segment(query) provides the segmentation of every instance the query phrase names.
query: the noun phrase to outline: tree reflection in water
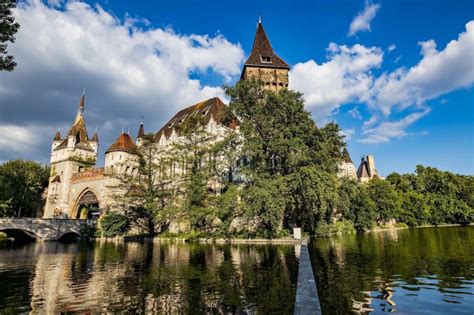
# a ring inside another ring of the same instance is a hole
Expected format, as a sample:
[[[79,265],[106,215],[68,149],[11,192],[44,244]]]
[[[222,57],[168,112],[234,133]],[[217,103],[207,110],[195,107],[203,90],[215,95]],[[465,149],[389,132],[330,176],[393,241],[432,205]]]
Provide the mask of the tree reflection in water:
[[[395,230],[358,236],[352,235],[329,239],[318,239],[312,243],[311,253],[323,314],[347,314],[353,312],[363,314],[389,312],[437,314],[474,314],[474,226],[462,227],[422,228],[411,230]]]
[[[293,246],[229,245],[150,243],[97,243],[68,244],[54,243],[36,243],[19,248],[0,251],[0,312],[10,312],[31,311],[35,313],[83,312],[108,312],[115,313],[120,311],[175,314],[224,313],[245,314],[264,313],[292,314],[295,297],[298,265]]]

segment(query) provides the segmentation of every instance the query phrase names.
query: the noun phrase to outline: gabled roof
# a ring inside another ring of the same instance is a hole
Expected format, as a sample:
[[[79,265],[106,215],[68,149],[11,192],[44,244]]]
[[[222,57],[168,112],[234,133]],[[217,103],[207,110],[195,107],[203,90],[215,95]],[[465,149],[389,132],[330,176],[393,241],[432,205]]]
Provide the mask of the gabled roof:
[[[109,153],[110,152],[116,152],[118,151],[125,152],[133,154],[137,154],[137,147],[131,138],[127,133],[121,133],[119,137],[116,139],[115,143],[110,146],[105,152],[105,154]]]
[[[277,55],[274,52],[263,27],[261,21],[259,21],[255,37],[251,54],[247,60],[244,65],[244,70],[246,66],[278,68],[290,69],[289,65],[285,62]],[[269,57],[271,61],[265,61],[263,57]]]
[[[215,97],[201,102],[186,108],[180,111],[174,116],[155,134],[154,139],[155,142],[159,142],[162,137],[169,138],[173,132],[173,130],[177,133],[176,127],[180,124],[187,118],[196,115],[200,115],[202,118],[201,122],[205,125],[208,124],[211,118],[218,123],[221,123],[223,114],[223,110],[225,105],[219,98]],[[233,129],[237,126],[237,122],[232,122],[228,127]]]

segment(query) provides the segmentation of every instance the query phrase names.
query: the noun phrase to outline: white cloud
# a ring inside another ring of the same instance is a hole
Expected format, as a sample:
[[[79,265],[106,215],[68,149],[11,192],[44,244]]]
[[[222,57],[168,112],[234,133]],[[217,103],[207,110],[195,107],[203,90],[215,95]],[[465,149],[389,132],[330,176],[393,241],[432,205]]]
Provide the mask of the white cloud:
[[[354,107],[354,108],[348,111],[348,114],[354,118],[360,120],[364,119],[362,117],[362,116],[359,111],[357,107]]]
[[[368,129],[364,130],[363,134],[365,135],[365,138],[359,140],[359,142],[371,144],[389,142],[393,138],[401,138],[408,135],[406,128],[421,118],[427,115],[431,111],[427,107],[424,111],[411,113],[402,119],[397,121],[385,121],[380,124],[375,128]]]
[[[427,101],[438,97],[449,92],[462,88],[466,88],[472,86],[474,82],[474,60],[472,52],[474,51],[474,21],[471,21],[466,24],[466,31],[460,34],[457,40],[451,40],[442,51],[437,51],[435,41],[431,40],[419,43],[422,48],[421,53],[423,57],[418,64],[408,69],[400,68],[391,73],[386,73],[379,77],[372,88],[372,97],[369,103],[374,108],[380,109],[386,116],[390,114],[393,109],[402,110],[410,107],[422,105]]]
[[[230,43],[223,35],[176,34],[170,27],[166,29],[146,27],[147,21],[139,18],[126,16],[122,21],[98,5],[93,6],[77,1],[50,0],[47,4],[37,0],[22,2],[15,11],[15,17],[21,26],[16,43],[8,46],[18,64],[17,68],[11,73],[0,72],[0,124],[29,125],[49,125],[53,136],[57,126],[70,125],[74,117],[81,91],[86,87],[86,120],[90,130],[98,125],[103,146],[108,146],[123,126],[114,124],[108,133],[101,136],[101,129],[107,121],[126,121],[125,128],[137,126],[141,114],[146,114],[145,127],[150,131],[155,131],[179,109],[210,97],[223,96],[221,84],[240,74],[244,53],[239,44]],[[212,75],[212,82],[217,82],[216,86],[204,84],[195,77],[205,78]],[[6,153],[6,145],[2,142],[0,146],[0,160]],[[49,139],[42,143],[46,153],[49,149]]]
[[[381,6],[378,4],[372,4],[367,1],[366,0],[363,11],[359,12],[355,18],[352,21],[349,28],[348,36],[353,36],[357,33],[363,31],[371,31],[370,23],[375,17],[377,13]]]
[[[395,44],[390,44],[392,45],[389,45],[387,49],[389,53],[390,52],[394,51],[397,47]]]
[[[345,130],[341,130],[341,135],[345,137],[345,141],[346,141],[350,140],[355,133],[355,129],[343,129]]]
[[[19,153],[30,152],[34,152],[37,148],[38,143],[38,139],[42,137],[44,133],[44,128],[37,126],[30,126],[28,127],[12,125],[13,124],[0,124],[0,149],[3,150],[9,151],[15,154]]]
[[[383,59],[383,53],[381,49],[374,47],[368,47],[358,44],[351,47],[331,43],[328,48],[328,61],[319,65],[313,60],[296,64],[290,72],[290,87],[304,93],[305,100],[309,110],[312,110],[318,120],[322,120],[341,105],[350,102],[359,102],[365,99],[367,93],[373,84],[374,78],[370,71],[380,66]]]
[[[319,65],[313,60],[298,64],[290,71],[291,87],[303,93],[308,107],[313,113],[318,121],[325,121],[328,116],[344,104],[357,103],[367,104],[370,117],[362,126],[368,139],[364,139],[365,143],[387,142],[391,138],[404,136],[408,134],[405,130],[416,121],[430,112],[426,110],[428,101],[458,89],[471,87],[474,83],[474,59],[472,55],[474,48],[474,20],[466,23],[466,31],[460,34],[458,39],[450,41],[443,50],[437,50],[435,41],[431,40],[419,42],[422,57],[416,65],[410,68],[401,67],[391,72],[375,76],[373,70],[381,66],[383,58],[382,49],[375,47],[369,48],[359,44],[349,47],[331,43],[328,49],[328,61]],[[406,118],[393,120],[392,115],[406,111]],[[354,118],[355,112],[351,112]]]

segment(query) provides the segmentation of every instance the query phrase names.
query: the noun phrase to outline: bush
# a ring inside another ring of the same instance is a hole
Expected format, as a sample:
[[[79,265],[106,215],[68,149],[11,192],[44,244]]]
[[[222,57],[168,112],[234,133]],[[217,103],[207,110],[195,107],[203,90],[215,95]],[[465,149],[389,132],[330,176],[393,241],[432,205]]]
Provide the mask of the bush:
[[[115,212],[111,212],[104,215],[100,220],[100,227],[102,236],[109,237],[113,237],[117,236],[122,235],[127,231],[130,225],[128,218],[124,215]]]
[[[356,230],[353,225],[352,222],[345,220],[341,220],[343,221],[338,221],[333,224],[326,224],[324,223],[318,226],[315,232],[316,236],[323,237],[329,237],[335,235],[348,234],[352,234],[356,232]]]

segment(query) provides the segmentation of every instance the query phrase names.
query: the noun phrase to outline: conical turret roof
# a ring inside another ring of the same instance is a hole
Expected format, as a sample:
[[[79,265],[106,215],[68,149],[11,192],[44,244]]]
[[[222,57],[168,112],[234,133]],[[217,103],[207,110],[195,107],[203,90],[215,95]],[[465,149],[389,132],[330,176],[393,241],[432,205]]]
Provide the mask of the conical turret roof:
[[[61,140],[61,137],[60,132],[58,129],[53,139],[53,141],[57,141]]]
[[[344,147],[342,154],[342,158],[345,163],[353,163],[353,161],[352,161],[348,151],[346,147]]]
[[[133,154],[137,154],[137,147],[131,138],[127,133],[121,133],[114,143],[105,151],[105,155],[106,154],[110,152],[116,152],[118,151],[125,152]]]
[[[252,51],[244,66],[253,66],[260,67],[281,68],[288,69],[290,68],[288,64],[282,60],[279,56],[275,54],[268,38],[264,29],[261,21],[258,21],[257,29],[253,45]]]

